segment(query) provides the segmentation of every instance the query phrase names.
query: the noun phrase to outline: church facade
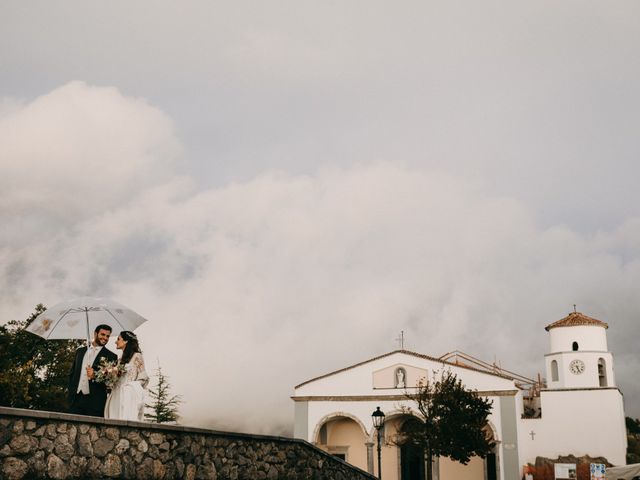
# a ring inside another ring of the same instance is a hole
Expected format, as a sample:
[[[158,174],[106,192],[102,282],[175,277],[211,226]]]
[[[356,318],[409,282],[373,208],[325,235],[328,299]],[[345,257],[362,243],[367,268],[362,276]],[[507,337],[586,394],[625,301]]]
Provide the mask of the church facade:
[[[516,480],[522,478],[524,464],[534,463],[537,456],[556,458],[561,455],[604,457],[614,465],[625,465],[626,443],[625,419],[622,395],[615,383],[613,357],[608,350],[606,334],[608,324],[574,311],[566,317],[547,326],[550,349],[545,356],[546,382],[537,382],[458,352],[437,358],[405,350],[397,350],[307,381],[294,388],[294,436],[308,441],[358,467],[377,475],[377,433],[372,424],[371,414],[378,406],[385,414],[381,452],[382,477],[386,480],[423,479],[425,469],[424,454],[408,447],[396,445],[393,439],[403,423],[420,418],[404,394],[411,391],[421,379],[438,378],[445,370],[454,373],[467,388],[492,401],[492,410],[485,433],[495,444],[493,452],[484,459],[475,456],[466,466],[442,457],[434,460],[434,478],[441,480]]]

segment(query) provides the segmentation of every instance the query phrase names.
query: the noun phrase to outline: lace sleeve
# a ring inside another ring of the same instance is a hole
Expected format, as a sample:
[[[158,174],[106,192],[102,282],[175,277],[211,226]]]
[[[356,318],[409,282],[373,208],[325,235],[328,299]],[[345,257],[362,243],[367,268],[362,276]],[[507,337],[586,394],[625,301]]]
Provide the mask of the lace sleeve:
[[[134,358],[132,359],[134,366],[136,374],[135,381],[139,381],[142,384],[143,388],[146,388],[149,382],[149,378],[147,373],[145,369],[144,359],[140,353],[136,353]]]

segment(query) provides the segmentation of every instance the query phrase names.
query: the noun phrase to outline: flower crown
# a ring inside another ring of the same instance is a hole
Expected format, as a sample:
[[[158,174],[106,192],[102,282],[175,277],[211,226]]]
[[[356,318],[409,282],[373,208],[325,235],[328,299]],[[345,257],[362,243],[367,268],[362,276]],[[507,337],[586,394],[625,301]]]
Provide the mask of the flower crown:
[[[136,340],[138,340],[136,335],[133,332],[129,331],[125,331],[121,332],[121,337],[122,335],[122,334],[126,334],[126,336],[130,339],[138,341]]]

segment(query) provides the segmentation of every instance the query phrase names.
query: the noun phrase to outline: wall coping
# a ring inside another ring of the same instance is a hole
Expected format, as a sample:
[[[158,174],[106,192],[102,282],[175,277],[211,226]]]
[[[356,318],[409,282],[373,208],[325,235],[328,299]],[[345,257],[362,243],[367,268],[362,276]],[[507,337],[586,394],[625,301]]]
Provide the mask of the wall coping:
[[[0,415],[45,419],[58,420],[77,423],[88,423],[107,426],[130,427],[165,431],[170,432],[178,432],[204,434],[231,437],[240,437],[266,441],[293,442],[310,443],[300,439],[269,435],[221,431],[210,429],[180,425],[120,420],[97,417],[56,412],[6,407],[0,406]]]

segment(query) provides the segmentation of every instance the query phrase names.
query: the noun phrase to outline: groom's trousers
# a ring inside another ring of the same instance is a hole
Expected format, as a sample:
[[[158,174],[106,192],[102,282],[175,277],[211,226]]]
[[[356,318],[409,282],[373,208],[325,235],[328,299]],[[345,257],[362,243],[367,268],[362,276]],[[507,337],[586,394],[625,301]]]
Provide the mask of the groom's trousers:
[[[82,393],[76,393],[70,408],[70,413],[74,414],[100,417],[104,417],[104,402],[96,402],[96,399],[91,395],[86,395]]]

